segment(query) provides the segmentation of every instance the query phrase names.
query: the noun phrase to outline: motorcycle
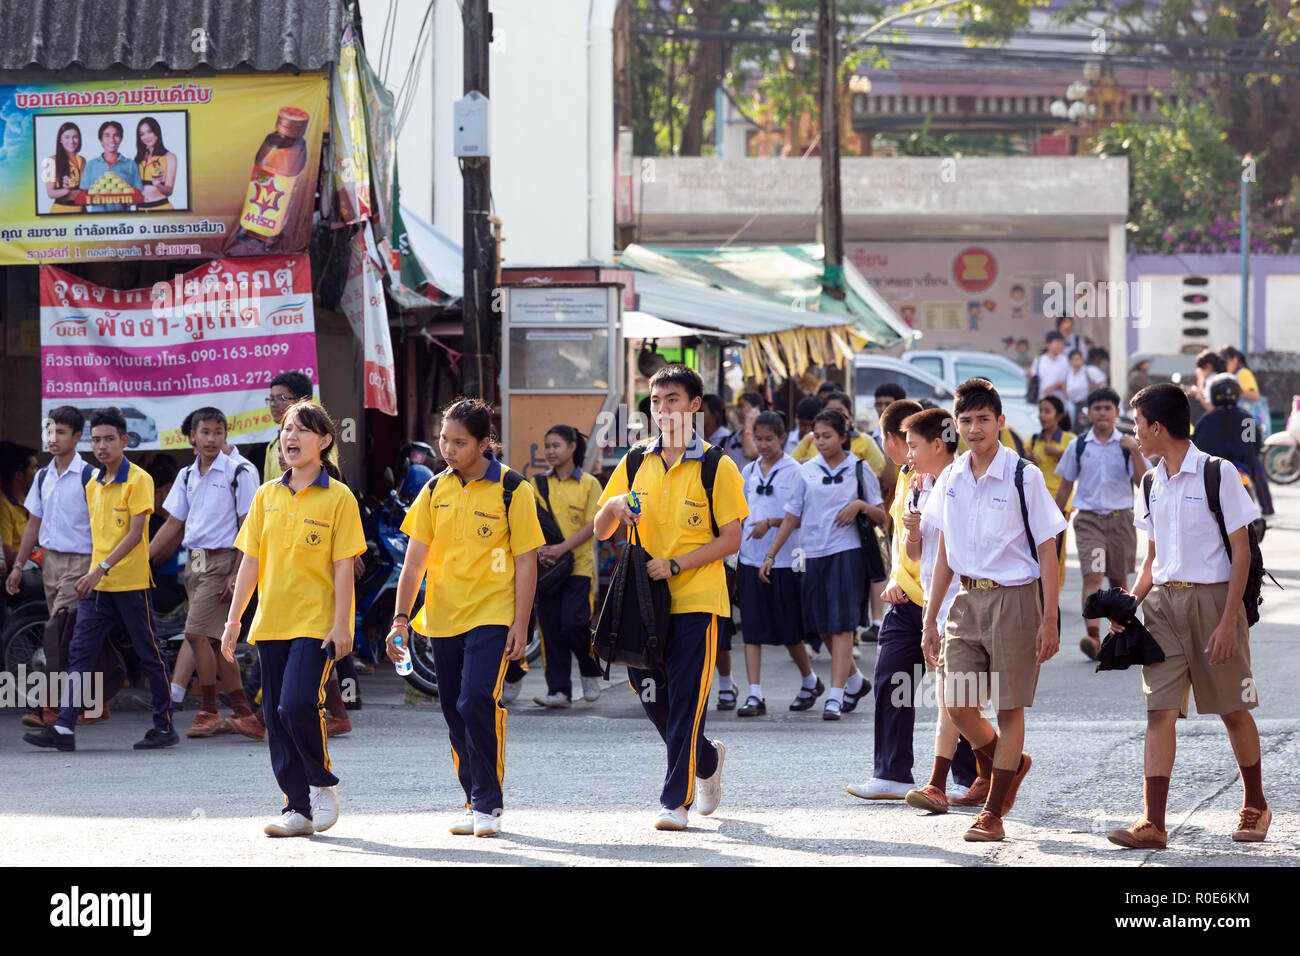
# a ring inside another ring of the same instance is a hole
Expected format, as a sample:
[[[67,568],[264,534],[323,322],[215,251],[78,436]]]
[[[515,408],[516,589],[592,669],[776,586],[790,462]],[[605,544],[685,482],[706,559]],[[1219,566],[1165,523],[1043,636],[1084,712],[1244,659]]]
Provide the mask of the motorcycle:
[[[1300,394],[1293,397],[1293,406],[1288,418],[1286,428],[1267,437],[1264,442],[1264,466],[1268,479],[1277,484],[1289,484],[1300,480]]]

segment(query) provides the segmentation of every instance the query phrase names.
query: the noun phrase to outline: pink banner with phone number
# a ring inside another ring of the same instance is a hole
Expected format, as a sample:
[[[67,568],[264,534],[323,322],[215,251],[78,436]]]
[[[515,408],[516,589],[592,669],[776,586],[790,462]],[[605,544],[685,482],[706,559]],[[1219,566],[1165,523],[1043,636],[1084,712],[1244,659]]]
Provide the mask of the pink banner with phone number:
[[[211,405],[226,413],[232,444],[272,440],[276,430],[265,401],[271,379],[284,370],[301,370],[318,386],[310,269],[307,256],[219,259],[149,288],[122,291],[95,286],[57,267],[41,266],[41,348],[43,417],[59,405],[72,405],[84,411],[107,406],[118,406],[127,420],[129,445],[137,449],[185,448],[190,444],[178,427],[190,410]]]

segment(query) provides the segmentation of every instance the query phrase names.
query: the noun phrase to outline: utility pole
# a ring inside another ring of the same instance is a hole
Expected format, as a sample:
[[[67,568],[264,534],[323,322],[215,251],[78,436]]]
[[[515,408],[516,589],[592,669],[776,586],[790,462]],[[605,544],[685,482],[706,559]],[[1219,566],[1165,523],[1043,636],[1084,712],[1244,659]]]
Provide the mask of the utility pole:
[[[840,165],[840,142],[837,77],[839,60],[838,49],[836,0],[819,0],[818,36],[820,43],[819,69],[820,77],[820,105],[819,110],[824,258],[823,289],[830,296],[842,300],[845,295],[843,287],[843,234]]]
[[[489,260],[490,160],[486,157],[466,158],[462,161],[463,189],[463,265],[464,291],[462,303],[465,357],[463,392],[468,397],[478,397],[492,403],[494,395],[493,382],[495,371],[493,342],[498,326],[491,313],[493,263]],[[488,0],[463,0],[462,14],[463,26],[464,93],[477,92],[489,97],[489,46],[491,38],[491,17]]]

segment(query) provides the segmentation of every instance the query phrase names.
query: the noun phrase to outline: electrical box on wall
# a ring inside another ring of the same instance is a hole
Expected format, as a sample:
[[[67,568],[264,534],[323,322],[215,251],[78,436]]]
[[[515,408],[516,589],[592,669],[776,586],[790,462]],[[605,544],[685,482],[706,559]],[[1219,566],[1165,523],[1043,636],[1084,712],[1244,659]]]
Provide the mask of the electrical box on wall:
[[[453,112],[454,126],[453,144],[455,156],[467,158],[484,158],[490,156],[489,135],[489,99],[477,91],[471,91],[455,103]]]

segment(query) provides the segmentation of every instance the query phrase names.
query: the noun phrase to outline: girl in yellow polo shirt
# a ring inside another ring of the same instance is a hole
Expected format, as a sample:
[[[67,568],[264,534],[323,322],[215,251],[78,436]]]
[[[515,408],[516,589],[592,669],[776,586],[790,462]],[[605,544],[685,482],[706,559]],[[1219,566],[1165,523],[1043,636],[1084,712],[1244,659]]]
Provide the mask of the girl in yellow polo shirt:
[[[483,401],[462,398],[444,410],[439,445],[448,468],[431,480],[418,495],[401,527],[410,538],[396,598],[397,613],[388,637],[388,657],[396,663],[410,644],[410,628],[429,637],[438,681],[440,705],[448,727],[454,765],[466,799],[466,813],[450,826],[451,834],[493,836],[500,832],[503,801],[504,748],[507,712],[499,700],[509,661],[523,657],[537,580],[537,550],[544,542],[531,486],[490,454],[492,410]],[[413,622],[407,617],[427,568],[425,602]]]
[[[1041,431],[1033,436],[1025,446],[1025,458],[1040,468],[1049,493],[1054,497],[1062,479],[1056,471],[1062,453],[1077,436],[1068,429],[1069,418],[1062,400],[1055,395],[1047,395],[1039,401],[1038,408]],[[1063,592],[1065,573],[1066,532],[1062,531],[1057,540],[1058,563],[1060,568],[1058,594]],[[1067,505],[1063,512],[1068,522],[1070,509]]]
[[[600,481],[580,468],[586,456],[586,438],[571,425],[555,424],[545,435],[544,452],[551,470],[532,479],[543,508],[549,511],[565,537],[563,541],[541,547],[537,558],[542,570],[552,565],[568,552],[573,554],[573,570],[569,577],[552,591],[537,594],[536,611],[542,637],[547,694],[533,700],[542,707],[569,708],[572,699],[571,658],[577,658],[584,700],[592,703],[599,698],[602,669],[590,652],[591,636],[592,583],[594,579],[593,524],[602,491]]]
[[[244,553],[222,641],[222,654],[232,662],[242,615],[255,585],[260,596],[248,640],[257,647],[261,666],[263,713],[273,772],[286,798],[282,816],[263,828],[268,837],[309,835],[329,829],[338,819],[338,778],[332,772],[322,707],[333,663],[352,651],[354,612],[353,558],[366,549],[357,500],[334,464],[324,457],[337,439],[335,424],[321,404],[305,399],[291,406],[282,417],[279,447],[288,468],[280,478],[263,484],[256,492],[234,546]]]

